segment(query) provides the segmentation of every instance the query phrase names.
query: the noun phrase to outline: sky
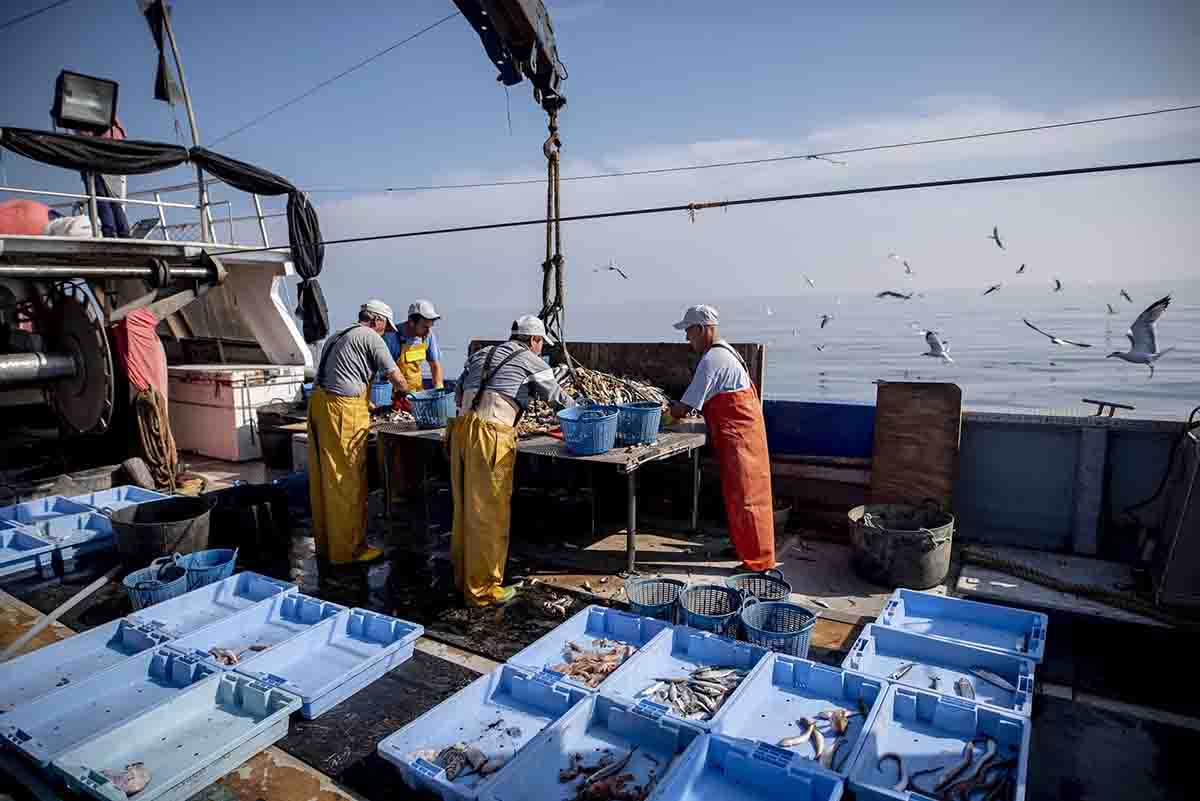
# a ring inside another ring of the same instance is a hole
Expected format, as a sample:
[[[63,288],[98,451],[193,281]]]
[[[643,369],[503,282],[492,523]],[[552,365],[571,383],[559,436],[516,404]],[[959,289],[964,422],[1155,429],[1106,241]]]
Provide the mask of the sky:
[[[1002,8],[951,2],[813,4],[568,0],[550,6],[564,63],[563,176],[660,167],[882,144],[1200,103],[1200,5],[1190,1],[1009,3]],[[716,297],[793,295],[807,291],[806,274],[824,291],[985,286],[1010,275],[1022,261],[1048,281],[1126,283],[1194,277],[1200,241],[1200,165],[1138,172],[806,201],[701,212],[567,224],[568,305],[654,299],[693,303]],[[474,32],[460,16],[213,148],[281,174],[312,193],[327,239],[538,217],[545,210],[543,185],[384,194],[380,188],[544,176],[545,117],[525,84],[503,91]],[[564,214],[1200,155],[1200,110],[1061,130],[847,156],[844,165],[813,161],[564,183]],[[173,16],[204,145],[265,111],[455,10],[449,0],[363,0],[351,3],[177,1]],[[0,125],[46,128],[55,78],[61,68],[112,78],[121,84],[119,115],[132,137],[190,144],[184,112],[151,99],[156,52],[133,0],[77,0],[0,32]],[[483,306],[533,312],[539,304],[544,231],[527,228],[328,247],[322,281],[336,321],[346,321],[369,295],[402,307],[417,296],[456,308]],[[5,154],[0,179],[10,185],[77,191],[77,176]],[[131,190],[190,179],[187,170],[131,179]],[[7,0],[0,21],[46,4],[41,0]],[[1002,253],[985,238],[997,224],[1010,248]],[[243,211],[245,198],[220,188],[213,193]],[[907,258],[918,275],[906,280],[891,253]],[[593,269],[612,260],[630,279]],[[252,241],[254,228],[241,226],[239,241]]]

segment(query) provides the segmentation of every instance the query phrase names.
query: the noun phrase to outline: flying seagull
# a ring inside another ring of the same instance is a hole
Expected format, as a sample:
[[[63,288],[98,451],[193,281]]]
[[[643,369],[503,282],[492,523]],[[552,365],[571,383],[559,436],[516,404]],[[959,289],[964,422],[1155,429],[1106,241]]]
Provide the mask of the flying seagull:
[[[922,354],[931,357],[940,358],[946,362],[953,363],[953,359],[948,355],[949,343],[941,341],[936,333],[932,331],[924,331],[925,339],[929,347],[929,351]]]
[[[806,274],[802,276],[807,283],[810,288],[816,287],[814,281]]]
[[[876,298],[894,298],[906,300],[911,299],[914,293],[910,292],[907,295],[896,291],[887,290],[877,293]]]
[[[817,351],[823,351],[825,347],[825,345],[821,344],[817,345],[813,345]]]
[[[1121,289],[1120,294],[1124,299],[1131,303],[1133,302],[1132,299],[1125,289]]]
[[[1106,303],[1107,309],[1107,313],[1110,315],[1116,315],[1117,311],[1111,303]]]
[[[826,314],[820,314],[820,327],[821,329],[825,328],[829,321],[830,321],[834,318],[830,315]]]
[[[1022,263],[1015,273],[1019,275],[1024,273],[1026,269],[1026,264]]]
[[[998,248],[1002,249],[1002,250],[1006,249],[998,233],[998,226],[994,226],[992,235],[988,237],[990,239],[994,241]]]
[[[1165,312],[1172,298],[1168,295],[1152,304],[1139,315],[1126,335],[1132,345],[1128,352],[1116,351],[1108,354],[1108,358],[1117,357],[1127,362],[1148,365],[1151,379],[1154,374],[1154,363],[1163,356],[1172,351],[1174,347],[1158,351],[1156,335],[1156,322]]]
[[[915,274],[907,260],[894,253],[889,253],[889,258],[902,264],[905,269],[905,274],[910,276]]]
[[[1023,318],[1023,321],[1028,327],[1049,338],[1052,343],[1058,345],[1070,345],[1083,348],[1089,348],[1093,346],[1089,344],[1073,341],[1061,338],[1051,334],[1039,328],[1028,320]]]
[[[1054,292],[1061,292],[1063,287],[1061,280],[1056,278],[1054,281]]]
[[[623,279],[628,280],[629,276],[620,269],[611,259],[608,265],[595,268],[594,272],[614,271],[620,275]]]
[[[995,292],[1002,288],[1003,284],[1001,283],[991,284],[983,294],[984,297]]]

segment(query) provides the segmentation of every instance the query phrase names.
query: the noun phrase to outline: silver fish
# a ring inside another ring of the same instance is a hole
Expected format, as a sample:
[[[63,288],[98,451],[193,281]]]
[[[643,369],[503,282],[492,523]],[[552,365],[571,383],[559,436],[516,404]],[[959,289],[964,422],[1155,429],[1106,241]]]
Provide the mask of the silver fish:
[[[884,762],[893,761],[897,764],[898,778],[896,782],[892,785],[892,789],[898,792],[903,792],[908,784],[908,777],[903,764],[901,757],[894,753],[887,753],[880,756],[877,765],[877,770],[882,772]]]
[[[902,679],[915,665],[915,663],[910,662],[900,665],[889,677],[889,679],[894,681]]]
[[[1011,693],[1017,692],[1017,688],[1009,682],[995,673],[981,668],[971,668],[971,673],[980,678]]]
[[[974,689],[970,681],[964,677],[958,679],[955,684],[955,689],[957,694],[962,697],[973,700],[975,697]]]

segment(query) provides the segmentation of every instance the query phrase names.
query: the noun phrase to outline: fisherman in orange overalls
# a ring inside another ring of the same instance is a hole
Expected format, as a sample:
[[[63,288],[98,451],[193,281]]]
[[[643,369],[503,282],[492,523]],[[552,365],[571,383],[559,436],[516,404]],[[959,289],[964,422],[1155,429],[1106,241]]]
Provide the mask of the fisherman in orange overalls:
[[[680,401],[671,405],[670,414],[678,420],[698,408],[706,420],[710,442],[716,453],[720,469],[722,488],[731,540],[744,569],[762,571],[775,568],[774,521],[769,456],[761,401],[744,362],[734,348],[719,336],[717,309],[706,304],[687,308],[683,319],[673,326],[685,332],[691,349],[701,356],[692,381]]]

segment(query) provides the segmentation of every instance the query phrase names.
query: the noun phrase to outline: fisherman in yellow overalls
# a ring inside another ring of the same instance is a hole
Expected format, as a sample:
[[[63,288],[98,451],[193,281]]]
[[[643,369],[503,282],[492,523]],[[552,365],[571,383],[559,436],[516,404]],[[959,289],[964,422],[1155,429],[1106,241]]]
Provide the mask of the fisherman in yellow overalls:
[[[319,556],[336,565],[372,561],[383,553],[366,545],[367,501],[367,443],[370,423],[369,388],[375,377],[382,373],[393,386],[393,393],[407,393],[409,386],[382,339],[383,332],[395,330],[391,307],[374,298],[361,306],[357,323],[328,338],[322,353],[308,410],[308,453],[309,489],[314,535]]]

